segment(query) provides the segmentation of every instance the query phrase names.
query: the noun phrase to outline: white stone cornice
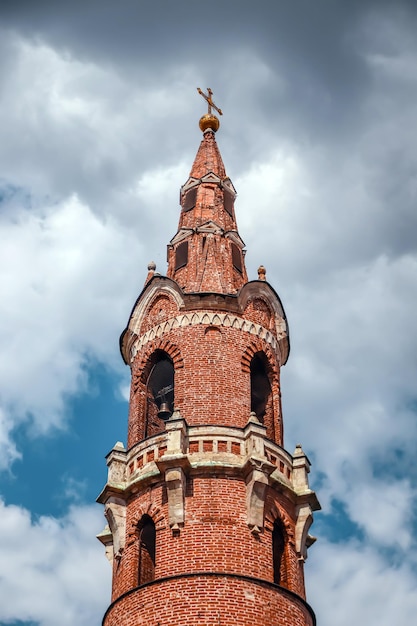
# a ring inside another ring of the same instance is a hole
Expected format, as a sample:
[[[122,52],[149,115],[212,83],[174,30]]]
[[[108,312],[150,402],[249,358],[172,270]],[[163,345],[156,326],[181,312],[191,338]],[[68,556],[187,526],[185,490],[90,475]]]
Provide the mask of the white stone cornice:
[[[246,484],[246,501],[247,523],[252,533],[259,534],[265,526],[265,500],[269,487],[284,494],[295,504],[295,548],[300,559],[305,560],[307,556],[307,549],[315,539],[308,534],[313,518],[313,511],[320,508],[316,494],[307,487],[301,475],[308,461],[301,447],[297,446],[294,456],[266,437],[266,427],[259,422],[252,413],[245,428],[211,425],[189,426],[177,408],[172,417],[166,423],[165,431],[140,442],[127,451],[118,443],[108,456],[108,482],[98,500],[105,505],[108,525],[99,537],[110,560],[121,556],[125,547],[126,505],[132,494],[142,492],[153,484],[165,482],[168,499],[168,521],[175,535],[186,522],[186,483],[189,476],[215,475],[240,477]]]

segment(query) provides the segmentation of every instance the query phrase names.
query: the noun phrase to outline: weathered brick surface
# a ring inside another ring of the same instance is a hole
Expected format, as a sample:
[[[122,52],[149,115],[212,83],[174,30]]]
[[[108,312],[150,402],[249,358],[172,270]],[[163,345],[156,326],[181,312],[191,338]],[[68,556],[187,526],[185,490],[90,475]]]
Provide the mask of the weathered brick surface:
[[[190,172],[190,177],[200,178],[210,171],[218,175],[223,179],[226,175],[226,173],[222,158],[213,132],[207,131],[203,136]]]
[[[271,584],[214,574],[216,575],[199,575],[191,577],[178,577],[143,587],[122,598],[111,606],[103,622],[103,626],[143,626],[168,624],[172,626],[211,626],[221,624],[232,624],[238,626],[314,626],[315,620],[311,610],[302,600]]]
[[[259,339],[255,343],[255,338],[247,332],[233,328],[206,325],[202,324],[183,328],[175,328],[164,336],[164,341],[168,341],[175,345],[181,354],[182,359],[181,368],[175,371],[175,405],[179,407],[182,415],[190,425],[211,423],[242,427],[246,425],[251,411],[250,371],[242,365],[243,355],[251,343],[256,345],[255,352],[263,347],[265,352],[271,353],[267,342]],[[129,427],[128,448],[145,436],[145,424],[147,407],[153,406],[147,402],[145,381],[140,380],[142,370],[140,366],[143,362],[142,353],[137,353],[132,368],[132,384],[129,417]],[[265,420],[270,438],[282,445],[282,423],[279,376],[279,367],[277,356],[271,354],[270,359],[272,396]],[[161,341],[157,339],[147,344],[144,350],[151,353],[160,347]],[[159,426],[163,431],[164,425],[162,421]]]
[[[232,241],[222,234],[211,233],[205,235],[199,234],[198,235],[190,234],[187,240],[189,244],[189,260],[186,266],[175,270],[175,257],[178,244],[174,244],[168,251],[168,268],[167,275],[175,279],[185,292],[210,292],[236,294],[247,280],[246,272],[243,268],[243,256],[242,252],[242,272],[235,268],[232,262]]]
[[[226,174],[213,131],[207,131],[204,135],[189,177],[194,180],[196,194],[193,208],[181,211],[177,235],[168,247],[168,265],[167,276],[175,279],[185,292],[206,292],[235,293],[248,281],[244,261],[244,245],[237,233],[237,227],[232,200],[229,205],[224,195],[234,198],[233,188]],[[188,262],[180,268],[176,262],[177,249],[184,241],[188,241]],[[215,174],[214,180],[206,180],[205,175]],[[182,205],[188,188],[187,187],[181,198]]]
[[[172,297],[170,297],[166,294],[156,294],[147,309],[140,331],[144,333],[151,328],[178,314],[178,308]]]
[[[254,298],[249,301],[247,306],[244,311],[244,317],[249,320],[253,321],[268,329],[274,330],[274,321],[272,312],[269,305],[264,299],[260,298]]]
[[[282,584],[304,598],[302,567],[295,552],[294,539],[295,509],[293,504],[281,494],[271,488],[267,500],[265,529],[260,535],[254,535],[248,529],[246,515],[246,485],[243,479],[219,476],[215,477],[204,474],[188,477],[185,501],[185,524],[178,535],[173,533],[168,524],[168,507],[166,490],[163,484],[156,485],[132,497],[127,510],[126,547],[113,578],[113,600],[138,585],[138,534],[136,530],[143,514],[151,514],[156,525],[156,551],[155,578],[163,578],[168,576],[205,571],[217,571],[250,576],[269,581],[274,581],[272,554],[272,533],[273,521],[277,518],[284,520],[288,539],[284,555]]]

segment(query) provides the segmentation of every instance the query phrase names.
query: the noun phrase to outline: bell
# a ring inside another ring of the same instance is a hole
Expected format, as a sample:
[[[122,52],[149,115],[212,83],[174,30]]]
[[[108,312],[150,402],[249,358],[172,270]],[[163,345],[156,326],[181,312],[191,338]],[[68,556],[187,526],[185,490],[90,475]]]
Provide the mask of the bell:
[[[169,404],[165,401],[163,402],[162,402],[158,411],[158,415],[160,418],[165,420],[169,418],[171,414],[171,409],[170,411]]]

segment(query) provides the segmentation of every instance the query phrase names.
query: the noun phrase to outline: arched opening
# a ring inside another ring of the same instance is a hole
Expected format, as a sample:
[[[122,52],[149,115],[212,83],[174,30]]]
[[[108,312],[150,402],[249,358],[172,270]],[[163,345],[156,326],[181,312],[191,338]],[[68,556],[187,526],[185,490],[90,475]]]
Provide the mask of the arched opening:
[[[251,411],[255,413],[260,422],[265,424],[270,431],[267,435],[273,437],[273,413],[272,390],[270,381],[267,372],[268,360],[263,352],[258,352],[252,358],[250,366],[251,390]]]
[[[138,525],[139,537],[138,573],[138,585],[141,585],[153,581],[155,577],[155,564],[156,542],[156,531],[154,522],[148,515],[144,515]]]
[[[188,241],[179,243],[175,251],[175,271],[181,268],[186,266],[188,262]]]
[[[231,244],[232,256],[232,261],[233,267],[240,273],[244,272],[243,271],[242,258],[242,254],[241,250],[236,244],[232,242]]]
[[[164,429],[164,422],[169,418],[173,411],[174,407],[174,366],[168,354],[161,350],[157,350],[151,357],[151,369],[147,380],[146,391],[147,404],[146,419],[146,430],[145,437],[150,436]]]
[[[281,520],[275,520],[272,535],[273,568],[273,573],[274,583],[279,585],[286,586],[287,580],[285,562],[286,532]]]

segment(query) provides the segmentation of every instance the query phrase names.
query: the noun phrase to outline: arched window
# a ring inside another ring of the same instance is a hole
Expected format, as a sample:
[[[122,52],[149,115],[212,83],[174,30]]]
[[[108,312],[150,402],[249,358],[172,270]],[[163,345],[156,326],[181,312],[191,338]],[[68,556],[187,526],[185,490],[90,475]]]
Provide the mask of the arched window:
[[[250,365],[251,389],[251,411],[255,412],[259,420],[263,423],[265,415],[270,407],[272,400],[272,394],[271,385],[267,373],[267,361],[265,355],[261,352],[254,355]]]
[[[171,359],[163,350],[157,350],[151,357],[152,366],[150,372],[147,382],[147,407],[146,430],[145,436],[150,436],[160,431],[164,426],[164,421],[169,418],[173,411],[174,407],[174,367]]]
[[[281,585],[286,586],[286,577],[285,557],[286,535],[284,527],[281,520],[275,520],[272,535],[273,568],[274,583]]]
[[[152,519],[148,515],[144,515],[138,525],[139,537],[138,574],[138,585],[140,585],[153,581],[155,577],[155,563],[156,541],[156,534],[155,525]]]

